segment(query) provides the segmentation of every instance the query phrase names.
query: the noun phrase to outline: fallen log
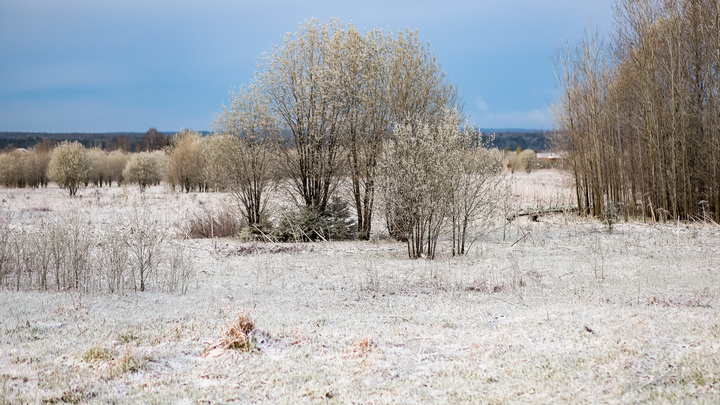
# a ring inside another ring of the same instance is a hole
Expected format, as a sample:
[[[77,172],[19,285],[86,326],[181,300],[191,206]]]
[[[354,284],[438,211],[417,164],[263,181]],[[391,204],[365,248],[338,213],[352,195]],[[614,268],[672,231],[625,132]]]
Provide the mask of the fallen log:
[[[524,212],[517,213],[509,217],[505,217],[507,221],[510,222],[519,217],[526,216],[530,216],[533,222],[537,222],[539,217],[542,215],[560,213],[576,212],[579,210],[575,207],[571,208],[561,208],[555,209],[539,210]]]

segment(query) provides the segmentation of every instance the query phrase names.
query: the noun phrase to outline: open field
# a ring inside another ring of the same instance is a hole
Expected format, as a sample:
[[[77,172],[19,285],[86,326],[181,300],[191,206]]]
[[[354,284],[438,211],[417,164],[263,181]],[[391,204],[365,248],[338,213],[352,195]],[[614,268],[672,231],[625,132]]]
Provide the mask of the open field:
[[[571,214],[540,217],[538,223],[521,216],[508,227],[497,226],[476,241],[467,257],[451,258],[443,245],[436,261],[408,260],[404,244],[377,237],[371,242],[284,244],[252,244],[231,239],[174,241],[193,257],[197,273],[186,295],[164,293],[159,288],[123,294],[0,290],[0,403],[223,403],[227,402],[312,403],[572,403],[683,402],[716,403],[720,401],[720,226],[708,224],[656,224],[618,223],[610,235],[601,223]],[[53,187],[46,190],[0,190],[0,209],[11,216],[17,225],[82,211],[105,224],[123,220],[141,200],[137,189],[84,189],[75,200]],[[174,235],[193,212],[225,203],[221,194],[173,194],[161,188],[150,188],[141,204]],[[512,194],[517,206],[554,205],[571,195],[553,170],[516,174]],[[253,350],[247,352],[217,347],[224,329],[242,313],[254,321]]]

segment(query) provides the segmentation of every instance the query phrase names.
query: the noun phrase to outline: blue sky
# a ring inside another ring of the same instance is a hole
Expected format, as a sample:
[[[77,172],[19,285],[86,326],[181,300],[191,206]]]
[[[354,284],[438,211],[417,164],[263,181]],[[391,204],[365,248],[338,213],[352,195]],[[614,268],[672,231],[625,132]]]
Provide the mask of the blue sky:
[[[311,1],[147,0],[102,1],[94,0],[1,0],[0,5],[0,131],[83,132],[145,131],[152,126],[166,132],[184,129],[209,130],[223,102],[228,100],[228,91],[251,81],[258,58],[281,42],[284,33],[297,31],[298,24],[313,17],[325,22],[334,17],[363,29],[386,27],[395,32],[408,28],[419,30],[421,40],[428,42],[447,75],[462,93],[465,114],[482,128],[552,128],[551,104],[557,89],[550,58],[567,39],[577,40],[590,24],[603,34],[612,30],[613,0],[547,0],[407,1],[381,0],[349,1],[315,0]]]

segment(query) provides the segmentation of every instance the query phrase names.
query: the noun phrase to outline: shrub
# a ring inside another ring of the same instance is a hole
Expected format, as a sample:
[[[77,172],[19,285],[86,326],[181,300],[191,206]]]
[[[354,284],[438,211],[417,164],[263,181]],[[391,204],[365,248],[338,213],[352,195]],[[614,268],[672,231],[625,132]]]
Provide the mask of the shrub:
[[[533,167],[537,161],[537,156],[534,150],[526,149],[521,152],[516,160],[517,168],[521,170],[525,170],[527,174],[531,173]]]
[[[283,213],[276,227],[272,231],[272,237],[281,242],[303,242],[321,240],[327,241],[334,240],[345,240],[354,238],[356,234],[355,222],[351,218],[350,211],[347,203],[335,197],[323,211],[315,207],[303,206],[296,210]]]
[[[113,227],[107,230],[100,240],[101,253],[100,258],[101,264],[100,269],[100,273],[111,293],[122,291],[128,282],[127,278],[129,271],[130,259],[128,247],[127,236],[120,230]]]
[[[186,294],[190,283],[195,274],[195,269],[192,262],[192,258],[186,254],[181,246],[177,246],[172,253],[167,264],[167,270],[164,276],[164,284],[168,292],[178,292],[182,295]]]
[[[172,146],[168,151],[168,169],[166,181],[173,186],[179,185],[182,191],[189,192],[195,190],[204,191],[206,184],[206,155],[204,145],[204,140],[198,132],[187,130],[176,134],[172,141]]]
[[[462,169],[460,158],[464,145],[459,128],[459,116],[457,112],[445,111],[442,122],[438,124],[430,124],[418,121],[397,127],[394,132],[394,138],[386,144],[381,161],[380,168],[382,186],[388,229],[400,238],[407,240],[409,258],[429,257],[434,258],[437,241],[451,211],[454,191],[453,187],[456,178]]]
[[[159,183],[161,176],[160,166],[155,156],[149,152],[141,152],[133,155],[127,163],[123,172],[123,179],[129,183],[135,183],[139,185],[141,192],[148,186]]]
[[[88,181],[92,168],[92,162],[84,146],[76,141],[71,142],[64,141],[53,150],[48,167],[48,177],[52,180],[57,183],[59,187],[69,191],[70,196],[76,195],[78,189]]]
[[[154,275],[159,263],[161,243],[164,238],[164,234],[158,221],[150,217],[150,213],[144,210],[142,206],[136,206],[131,220],[131,230],[129,239],[130,261],[133,272],[137,271],[137,273],[133,273],[134,288],[144,292],[150,278]],[[139,286],[136,284],[139,280]]]
[[[107,290],[111,292],[118,292],[130,287],[144,292],[151,280],[157,280],[157,285],[171,292],[185,293],[195,273],[194,262],[177,246],[172,250],[163,247],[164,233],[158,222],[149,218],[148,213],[136,207],[128,228],[116,228],[114,224],[100,225],[92,222],[89,217],[78,213],[49,222],[37,222],[23,223],[18,227],[11,226],[11,216],[0,213],[0,287],[20,290],[29,288],[90,291]]]

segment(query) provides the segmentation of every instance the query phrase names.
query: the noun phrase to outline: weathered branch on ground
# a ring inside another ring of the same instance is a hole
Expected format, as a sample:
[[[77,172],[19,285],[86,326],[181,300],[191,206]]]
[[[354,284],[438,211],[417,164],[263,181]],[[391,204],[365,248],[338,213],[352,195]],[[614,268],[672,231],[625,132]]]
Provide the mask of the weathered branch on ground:
[[[543,215],[559,213],[578,212],[577,206],[572,208],[566,208],[554,209],[540,210],[518,213],[515,214],[506,218],[507,222],[511,222],[519,217],[526,216],[531,216],[531,219],[535,222],[538,220],[539,216]]]

